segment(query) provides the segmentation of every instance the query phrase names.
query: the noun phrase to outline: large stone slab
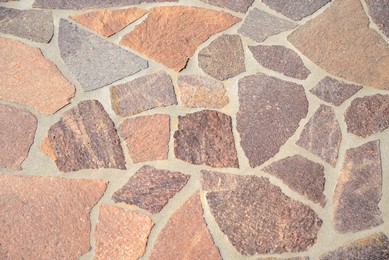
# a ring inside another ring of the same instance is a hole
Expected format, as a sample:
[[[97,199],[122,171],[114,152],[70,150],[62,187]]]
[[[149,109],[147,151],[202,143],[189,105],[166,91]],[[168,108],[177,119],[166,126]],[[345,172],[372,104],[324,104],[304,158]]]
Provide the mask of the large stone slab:
[[[386,37],[389,37],[389,3],[385,0],[365,0],[365,2],[368,8],[368,12],[370,16],[379,29],[382,30]]]
[[[111,1],[103,0],[65,0],[67,1],[59,0],[35,0],[32,6],[36,8],[59,9],[91,9],[109,7],[114,7],[132,5],[136,5],[141,3],[158,2],[176,2],[179,0],[109,0]]]
[[[229,9],[233,11],[244,13],[247,12],[248,9],[254,1],[255,0],[237,0],[233,1],[229,0],[201,0],[202,2],[209,3],[209,4],[225,8]]]

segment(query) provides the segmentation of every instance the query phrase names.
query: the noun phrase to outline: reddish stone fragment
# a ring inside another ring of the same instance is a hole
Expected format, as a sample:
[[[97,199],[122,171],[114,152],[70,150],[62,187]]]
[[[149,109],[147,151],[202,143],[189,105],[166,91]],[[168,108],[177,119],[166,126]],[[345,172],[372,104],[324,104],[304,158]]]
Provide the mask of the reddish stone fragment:
[[[368,8],[368,12],[370,16],[379,29],[382,30],[386,37],[389,37],[389,2],[385,0],[365,0],[366,3]]]
[[[59,9],[91,9],[96,8],[115,7],[133,5],[144,3],[155,2],[176,2],[179,0],[108,0],[110,1],[104,0],[65,0],[67,1],[61,0],[35,0],[32,6],[36,8]]]
[[[255,0],[233,0],[235,1],[227,0],[201,0],[202,2],[209,3],[209,4],[225,8],[238,12],[245,13],[254,1]]]

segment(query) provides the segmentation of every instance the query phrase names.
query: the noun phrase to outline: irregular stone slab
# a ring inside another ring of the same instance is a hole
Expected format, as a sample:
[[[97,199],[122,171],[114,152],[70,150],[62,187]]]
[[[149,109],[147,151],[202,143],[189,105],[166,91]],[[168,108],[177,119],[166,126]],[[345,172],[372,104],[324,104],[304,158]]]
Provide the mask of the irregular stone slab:
[[[204,110],[198,112],[179,117],[178,129],[174,135],[175,140],[174,145],[174,151],[177,158],[184,161],[197,165],[201,164],[205,164],[212,167],[229,167],[238,168],[239,166],[232,130],[231,117],[228,116],[220,112],[208,110]]]
[[[132,31],[123,37],[120,44],[129,47],[166,66],[174,70],[179,71],[185,67],[188,59],[193,55],[199,45],[206,41],[211,35],[224,30],[239,22],[241,19],[227,13],[203,8],[188,6],[164,6],[151,9],[146,20],[139,25]]]
[[[258,74],[246,77],[239,81],[239,110],[237,114],[237,129],[241,138],[241,145],[249,161],[251,167],[255,167],[260,165],[275,155],[283,144],[292,136],[297,129],[302,118],[306,117],[308,110],[308,102],[302,86],[259,73]]]
[[[75,88],[62,75],[55,65],[45,58],[38,48],[30,47],[18,41],[0,37],[0,69],[1,73],[0,82],[0,100],[3,100],[29,106],[44,114],[52,114],[69,103],[69,100],[75,95]]]
[[[109,7],[115,7],[131,5],[136,5],[141,3],[158,2],[176,2],[179,0],[112,0],[108,1],[104,0],[69,0],[65,1],[61,0],[35,0],[32,6],[36,8],[59,9],[89,9]]]
[[[75,171],[83,169],[113,168],[122,169],[126,169],[124,156],[114,124],[99,101],[95,100],[82,101],[76,106],[64,114],[59,121],[50,128],[48,134],[49,143],[56,159],[55,162],[59,170],[65,172]]]
[[[330,74],[349,80],[362,85],[380,89],[389,89],[389,46],[375,30],[368,28],[369,20],[361,5],[360,1],[350,0],[344,0],[342,1],[334,1],[328,9],[318,16],[301,26],[290,35],[288,36],[288,40],[308,58]]]
[[[318,97],[323,100],[336,106],[340,106],[343,102],[358,92],[363,87],[361,86],[352,84],[348,84],[333,78],[327,76],[318,83],[315,87],[310,90],[310,92]]]
[[[276,71],[285,75],[291,77],[302,80],[307,78],[311,73],[309,69],[307,69],[302,60],[297,53],[290,49],[283,46],[277,45],[268,46],[262,45],[257,46],[249,46],[249,48],[257,62],[266,68]]]
[[[389,95],[384,95],[376,94],[378,95],[364,97],[353,100],[348,108],[345,113],[345,119],[347,126],[347,131],[354,134],[362,137],[366,137],[379,132],[383,131],[389,127]]]
[[[142,214],[135,212],[126,212],[125,210],[115,206],[109,205],[101,205],[99,208],[99,214],[94,235],[95,241],[95,250],[94,259],[138,259],[144,254],[148,237],[154,224],[150,218]]]
[[[382,171],[381,164],[380,141],[375,140],[358,147],[347,150],[342,168],[339,173],[333,199],[334,203],[334,213],[333,218],[335,229],[341,233],[354,232],[365,230],[381,225],[383,221],[380,215],[381,213],[378,204],[381,198],[382,186]]]
[[[203,211],[199,192],[196,192],[171,216],[168,222],[159,235],[151,252],[150,260],[189,259],[190,260],[201,259],[220,260],[222,259],[218,249],[215,245],[210,234],[203,216]]]
[[[16,170],[20,170],[22,169],[21,165],[27,156],[30,148],[33,143],[37,126],[37,120],[35,116],[26,110],[20,109],[10,106],[0,104],[0,168],[6,168]]]
[[[317,163],[311,161],[299,155],[291,156],[278,161],[271,164],[262,170],[273,175],[282,180],[286,185],[300,194],[316,203],[320,204],[321,206],[325,205],[326,201],[325,197],[323,193],[325,184],[324,167]]]
[[[243,25],[238,29],[238,33],[239,33],[258,42],[262,42],[263,41],[270,36],[278,34],[285,31],[291,30],[297,26],[295,23],[289,21],[275,16],[260,10],[256,8],[252,9],[245,19]]]
[[[110,84],[125,77],[132,75],[148,67],[147,61],[130,52],[91,33],[63,19],[60,20],[58,41],[61,57],[69,69],[81,85],[85,91],[89,91],[97,89]]]
[[[136,205],[139,207],[149,211],[154,214],[160,212],[172,197],[183,188],[191,176],[177,172],[157,169],[151,166],[146,165],[139,169],[128,181],[124,186],[113,194],[112,199],[116,202],[123,202],[132,205]]]
[[[243,255],[249,255],[271,253],[298,252],[304,251],[311,247],[315,242],[322,222],[315,212],[309,207],[284,195],[279,187],[271,184],[267,178],[251,176],[240,176],[228,174],[212,172],[204,172],[202,181],[205,189],[207,192],[206,196],[211,212],[220,228],[227,236],[232,245]]]
[[[133,115],[152,108],[168,106],[177,104],[176,96],[174,91],[174,87],[170,77],[166,72],[160,71],[160,72],[140,77],[131,81],[128,83],[111,87],[110,91],[111,93],[112,107],[116,114],[123,116]]]
[[[229,9],[233,11],[244,13],[247,12],[248,8],[251,6],[254,1],[255,0],[237,0],[233,1],[227,0],[201,0],[202,2],[209,3],[209,4],[225,8]]]
[[[374,22],[383,33],[388,37],[389,37],[389,4],[387,1],[383,0],[365,0],[365,4],[366,3],[368,8],[368,12],[370,16]]]
[[[199,62],[199,66],[204,72],[213,77],[217,79],[222,81],[238,75],[245,72],[245,61],[244,52],[241,40],[238,35],[222,35],[217,38],[213,41],[206,47],[200,51],[198,56]]]
[[[0,215],[0,233],[0,250],[2,259],[77,259],[90,250],[90,212],[92,208],[98,201],[105,191],[107,183],[103,180],[91,179],[68,179],[56,177],[47,177],[12,175],[0,175],[0,203],[2,211]]]

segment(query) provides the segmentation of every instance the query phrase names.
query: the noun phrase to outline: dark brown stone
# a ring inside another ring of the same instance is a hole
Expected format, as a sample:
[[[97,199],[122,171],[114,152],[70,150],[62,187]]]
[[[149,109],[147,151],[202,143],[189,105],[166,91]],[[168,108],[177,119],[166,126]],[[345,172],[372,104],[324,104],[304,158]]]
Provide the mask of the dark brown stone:
[[[209,4],[225,8],[238,12],[245,13],[254,1],[255,0],[233,0],[235,1],[227,0],[201,0],[202,2],[209,3]]]
[[[378,27],[381,31],[382,30],[386,37],[389,37],[389,2],[385,0],[365,0],[366,4],[368,8],[368,12],[374,22]]]

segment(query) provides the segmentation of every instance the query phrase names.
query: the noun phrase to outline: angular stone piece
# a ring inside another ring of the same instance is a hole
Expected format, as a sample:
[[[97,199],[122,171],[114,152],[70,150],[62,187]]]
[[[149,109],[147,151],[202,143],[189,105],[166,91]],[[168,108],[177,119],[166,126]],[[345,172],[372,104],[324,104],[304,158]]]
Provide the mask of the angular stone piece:
[[[322,222],[315,212],[309,207],[284,195],[279,187],[271,184],[267,178],[252,176],[242,176],[213,172],[203,172],[203,177],[202,182],[208,192],[206,196],[211,212],[220,228],[222,232],[226,234],[229,240],[236,249],[243,255],[249,255],[269,253],[300,252],[306,250],[314,244]]]
[[[389,95],[385,95],[377,94],[377,95],[358,98],[352,101],[351,104],[345,113],[345,119],[347,126],[347,131],[356,135],[363,137],[367,137],[373,134],[383,131],[389,127]]]
[[[158,2],[176,2],[179,0],[109,0],[111,1],[103,0],[65,0],[67,1],[59,0],[35,0],[32,6],[36,8],[59,9],[92,9],[96,8],[115,7],[132,5],[136,5],[141,3]]]
[[[340,1],[335,1],[320,15],[301,26],[288,36],[288,40],[308,58],[330,74],[337,76],[362,85],[380,89],[389,89],[389,49],[388,45],[377,32],[369,28],[369,20],[362,7],[360,1],[350,0],[344,0]]]
[[[308,102],[302,86],[259,73],[258,74],[246,77],[240,80],[238,84],[240,89],[238,90],[240,106],[237,116],[237,129],[241,138],[241,145],[249,161],[251,167],[255,167],[260,165],[275,155],[283,144],[292,136],[297,129],[302,118],[306,117],[308,110]]]
[[[139,207],[149,211],[154,214],[160,212],[162,209],[174,195],[182,189],[190,178],[190,176],[177,172],[157,169],[151,166],[146,165],[139,169],[128,181],[123,187],[114,193],[112,197],[115,202],[123,202],[132,205],[136,205]]]
[[[111,87],[110,91],[111,93],[112,107],[116,114],[123,116],[130,116],[152,108],[168,106],[177,104],[177,102],[173,84],[169,75],[163,71],[160,72],[140,77],[131,81],[128,83]]]
[[[275,16],[260,10],[256,8],[252,9],[245,19],[243,25],[238,29],[238,33],[239,33],[258,42],[262,42],[263,41],[270,36],[278,34],[285,31],[291,30],[297,26],[295,23],[289,21]]]
[[[285,75],[291,77],[302,80],[307,78],[311,73],[309,69],[307,69],[302,60],[297,53],[290,49],[283,46],[277,45],[268,46],[262,45],[256,46],[249,46],[249,48],[257,62],[266,68],[276,71]]]
[[[27,156],[30,148],[33,143],[37,126],[37,120],[35,116],[26,110],[20,109],[10,106],[0,104],[0,168],[6,168],[16,170],[20,170],[22,169],[21,165]]]
[[[185,67],[188,59],[193,55],[199,45],[206,41],[212,35],[228,28],[240,21],[241,19],[227,13],[198,7],[186,6],[164,6],[151,9],[146,20],[139,25],[132,31],[123,37],[120,44],[129,47],[166,66],[174,70],[179,71]]]
[[[387,37],[389,37],[389,2],[385,0],[365,0],[366,3],[368,8],[368,12],[370,16],[374,22],[378,27],[386,36]]]
[[[245,61],[244,52],[241,40],[239,35],[222,35],[217,38],[213,41],[206,47],[199,52],[198,56],[199,62],[199,66],[204,72],[213,77],[217,79],[222,81],[238,75],[246,71],[245,66]]]
[[[0,37],[0,69],[1,73],[0,82],[0,100],[3,100],[29,106],[44,114],[52,114],[69,103],[69,100],[74,96],[75,90],[74,86],[67,81],[53,63],[46,59],[44,57],[38,48],[30,47],[18,41]]]
[[[0,206],[1,210],[0,219],[0,233],[0,253],[2,259],[77,259],[90,250],[90,210],[98,201],[105,191],[107,183],[103,180],[91,179],[68,179],[56,177],[47,177],[12,175],[0,175]]]
[[[99,215],[94,235],[95,239],[95,252],[94,259],[99,259],[103,260],[108,259],[138,259],[144,254],[148,237],[154,224],[150,218],[142,214],[135,212],[126,212],[125,210],[115,206],[109,205],[101,205],[99,208]]]
[[[254,1],[255,0],[237,0],[233,1],[229,0],[201,0],[202,2],[209,3],[209,4],[225,8],[229,9],[233,11],[244,13],[247,12],[248,8],[251,6]]]
[[[174,135],[175,140],[174,145],[174,151],[177,158],[184,161],[197,165],[201,164],[205,164],[212,167],[229,167],[238,168],[239,166],[232,130],[231,117],[228,116],[220,112],[208,110],[204,110],[199,112],[194,113],[183,116],[179,116],[179,120],[178,129]]]
[[[126,169],[125,160],[118,136],[114,124],[99,101],[95,100],[88,100],[82,101],[76,106],[64,114],[59,121],[49,129],[48,136],[50,147],[53,152],[56,159],[55,161],[60,171],[67,172],[85,169],[111,168]]]
[[[61,57],[69,69],[84,89],[84,90],[89,91],[97,89],[110,84],[127,76],[132,75],[148,67],[147,61],[124,49],[71,23],[66,20],[62,19],[60,21],[58,41]]]
[[[151,252],[150,260],[160,260],[181,259],[196,260],[194,259],[220,260],[222,259],[218,249],[215,245],[210,234],[203,216],[203,211],[199,192],[196,192],[171,216],[168,222],[159,235]]]
[[[342,168],[339,173],[333,199],[334,203],[334,213],[333,217],[335,229],[341,233],[354,232],[365,230],[381,225],[383,221],[380,215],[381,213],[378,204],[381,198],[382,186],[382,169],[381,164],[380,141],[375,140],[358,147],[347,150]]]

